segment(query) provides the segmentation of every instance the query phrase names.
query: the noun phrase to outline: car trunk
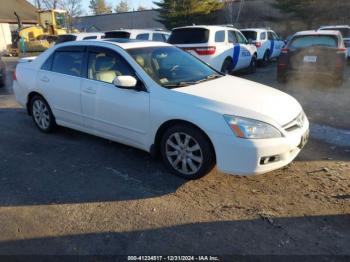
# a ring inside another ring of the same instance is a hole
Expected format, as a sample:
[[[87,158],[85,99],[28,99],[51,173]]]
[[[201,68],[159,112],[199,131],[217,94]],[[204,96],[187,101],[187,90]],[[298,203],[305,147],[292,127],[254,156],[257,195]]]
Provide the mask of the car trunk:
[[[292,50],[294,49],[289,50],[289,61],[290,69],[295,70],[301,71],[305,71],[326,72],[330,70],[333,70],[339,67],[343,67],[344,53],[337,48],[332,47],[314,46],[304,48]]]

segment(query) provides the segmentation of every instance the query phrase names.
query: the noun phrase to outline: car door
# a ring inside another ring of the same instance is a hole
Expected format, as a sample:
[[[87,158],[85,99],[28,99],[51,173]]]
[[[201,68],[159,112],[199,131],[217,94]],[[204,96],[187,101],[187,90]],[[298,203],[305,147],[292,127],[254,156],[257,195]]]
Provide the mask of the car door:
[[[285,44],[283,40],[274,32],[272,30],[272,35],[275,43],[275,47],[273,56],[275,57],[279,57],[280,54],[282,49],[283,48]]]
[[[230,55],[232,58],[233,67],[234,71],[238,70],[244,67],[244,63],[243,62],[240,58],[241,54],[241,48],[240,44],[239,44],[234,30],[228,30],[227,33],[228,44]]]
[[[81,117],[80,89],[83,63],[85,58],[85,48],[81,46],[70,46],[56,49],[56,50],[47,60],[37,74],[37,86],[43,93],[50,106],[57,121],[62,121],[71,125],[78,126],[82,125],[83,121]]]
[[[82,90],[81,97],[82,111],[85,121],[85,126],[97,134],[112,138],[124,143],[138,147],[143,148],[144,143],[149,125],[149,93],[142,91],[139,92],[134,90],[118,88],[113,83],[115,76],[123,76],[130,75],[137,78],[135,71],[123,57],[115,51],[107,48],[99,47],[89,47],[87,61],[87,78],[82,80]]]
[[[250,65],[252,57],[251,49],[251,45],[249,44],[247,40],[241,32],[237,31],[235,31],[236,37],[238,42],[240,46],[240,58],[242,66],[242,68],[246,68]]]

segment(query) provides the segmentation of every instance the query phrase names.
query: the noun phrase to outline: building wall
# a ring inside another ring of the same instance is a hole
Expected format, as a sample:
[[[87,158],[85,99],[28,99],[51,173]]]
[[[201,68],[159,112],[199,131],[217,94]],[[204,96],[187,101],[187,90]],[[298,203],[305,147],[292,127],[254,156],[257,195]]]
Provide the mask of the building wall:
[[[10,25],[6,23],[0,23],[0,54],[6,53],[8,44],[9,45],[11,45],[12,41],[11,34]]]
[[[129,29],[159,28],[165,28],[162,24],[156,21],[159,13],[155,10],[147,10],[145,11],[140,11],[123,13],[105,14],[107,15],[91,16],[79,17],[75,18],[74,23],[75,27],[82,31],[105,31],[118,29],[122,28]]]

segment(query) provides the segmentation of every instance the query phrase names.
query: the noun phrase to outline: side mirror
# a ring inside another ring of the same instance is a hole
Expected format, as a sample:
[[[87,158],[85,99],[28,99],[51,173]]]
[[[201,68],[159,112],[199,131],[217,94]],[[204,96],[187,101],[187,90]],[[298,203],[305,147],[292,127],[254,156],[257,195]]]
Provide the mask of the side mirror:
[[[248,42],[251,46],[253,44],[253,40],[250,38],[249,37]]]
[[[113,80],[113,84],[117,87],[125,89],[136,89],[137,85],[137,81],[138,82],[136,78],[132,76],[118,76]]]

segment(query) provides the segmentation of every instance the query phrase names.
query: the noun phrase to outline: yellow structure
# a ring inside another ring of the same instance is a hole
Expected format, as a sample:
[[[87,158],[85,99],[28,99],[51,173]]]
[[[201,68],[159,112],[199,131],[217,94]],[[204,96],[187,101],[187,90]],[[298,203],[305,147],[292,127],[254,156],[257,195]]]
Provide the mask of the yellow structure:
[[[75,30],[69,29],[68,20],[69,18],[67,12],[64,10],[42,10],[38,11],[38,23],[36,26],[32,26],[19,29],[18,40],[23,39],[25,43],[25,48],[22,47],[22,52],[40,52],[45,50],[51,46],[52,42],[47,38],[50,36],[55,36],[68,33]]]

